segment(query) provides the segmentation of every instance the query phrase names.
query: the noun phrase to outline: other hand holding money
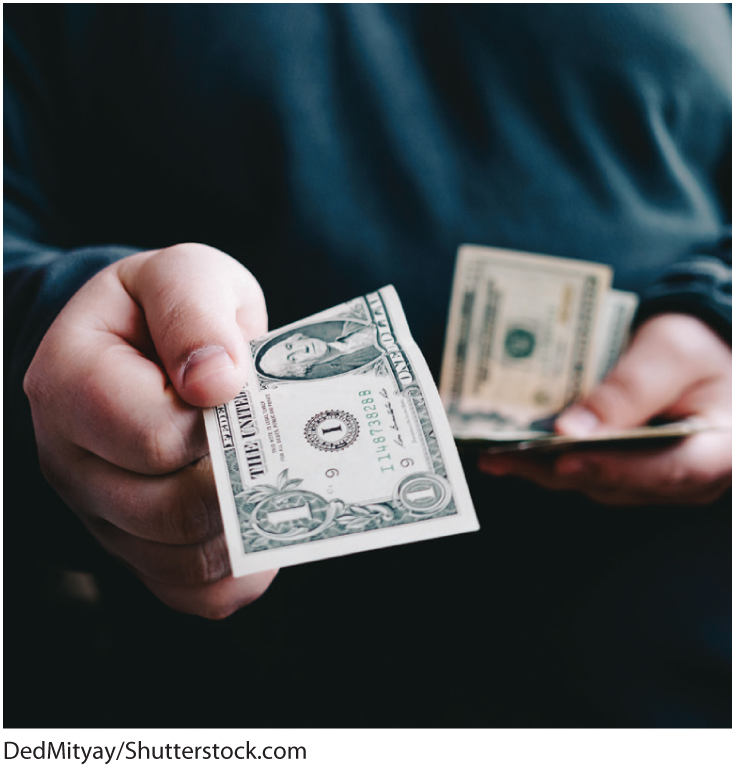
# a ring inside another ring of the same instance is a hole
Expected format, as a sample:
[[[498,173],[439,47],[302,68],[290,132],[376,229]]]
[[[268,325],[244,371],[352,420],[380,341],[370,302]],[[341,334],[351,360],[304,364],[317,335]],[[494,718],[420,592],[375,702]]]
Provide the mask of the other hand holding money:
[[[571,406],[556,422],[558,434],[586,439],[600,432],[621,430],[647,424],[652,417],[664,417],[669,420],[697,419],[709,427],[664,447],[650,449],[645,442],[627,446],[625,451],[597,449],[545,457],[521,454],[482,455],[478,464],[483,471],[496,475],[514,475],[528,479],[550,489],[579,491],[603,504],[707,504],[718,498],[731,484],[732,455],[731,450],[731,350],[705,323],[688,315],[664,314],[650,319],[638,329],[629,348],[603,382],[579,403]]]

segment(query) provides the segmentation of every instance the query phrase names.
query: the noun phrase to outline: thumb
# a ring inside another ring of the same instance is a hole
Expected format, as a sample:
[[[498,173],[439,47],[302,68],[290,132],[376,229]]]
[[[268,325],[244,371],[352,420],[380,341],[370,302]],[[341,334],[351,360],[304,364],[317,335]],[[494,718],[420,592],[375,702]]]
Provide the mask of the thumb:
[[[584,436],[596,432],[627,428],[644,425],[653,417],[664,413],[680,399],[682,395],[700,376],[696,367],[682,364],[681,355],[672,354],[672,348],[660,331],[660,325],[651,323],[641,327],[630,346],[607,377],[586,398],[568,408],[556,421],[556,430],[561,434]]]
[[[236,261],[219,250],[200,244],[183,244],[157,251],[138,254],[120,263],[120,278],[133,299],[141,305],[155,350],[179,396],[189,404],[200,407],[210,407],[229,401],[237,395],[246,380],[247,340],[263,334],[267,328],[267,316],[262,291],[252,274]]]

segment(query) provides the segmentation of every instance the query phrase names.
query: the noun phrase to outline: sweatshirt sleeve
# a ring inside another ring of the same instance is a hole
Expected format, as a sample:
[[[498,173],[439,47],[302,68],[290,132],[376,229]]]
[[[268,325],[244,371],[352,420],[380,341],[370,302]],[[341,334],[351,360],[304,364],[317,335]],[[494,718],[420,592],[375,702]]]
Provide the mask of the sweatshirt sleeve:
[[[73,128],[70,118],[70,105],[63,104],[63,95],[56,87],[60,77],[51,73],[53,41],[44,39],[40,26],[27,24],[23,15],[16,19],[9,12],[5,22],[4,143],[4,308],[6,362],[10,364],[6,370],[16,395],[23,376],[42,337],[61,309],[84,282],[109,264],[142,249],[137,247],[108,244],[92,245],[85,243],[71,222],[79,218],[70,214],[68,194],[74,161],[65,150],[65,142]]]
[[[111,244],[87,245],[74,228],[69,193],[73,162],[67,149],[68,136],[73,129],[69,104],[64,103],[58,52],[49,24],[33,24],[33,13],[16,8],[4,14],[4,257],[5,390],[6,446],[6,481],[5,534],[26,558],[29,550],[35,553],[31,570],[52,562],[70,567],[82,567],[79,557],[85,536],[78,521],[45,484],[38,465],[29,404],[23,390],[23,377],[45,332],[70,298],[89,278],[108,265],[143,248]]]
[[[732,243],[730,234],[713,253],[695,255],[672,265],[642,294],[640,307],[635,319],[635,326],[654,315],[669,312],[682,312],[696,316],[708,324],[727,342],[731,344],[732,322]]]

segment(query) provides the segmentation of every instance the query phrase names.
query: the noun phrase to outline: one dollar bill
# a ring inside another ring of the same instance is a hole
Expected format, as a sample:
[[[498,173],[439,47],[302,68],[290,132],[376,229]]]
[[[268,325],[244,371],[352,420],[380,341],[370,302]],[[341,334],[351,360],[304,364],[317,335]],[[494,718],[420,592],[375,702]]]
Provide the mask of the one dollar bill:
[[[267,569],[474,530],[479,527],[447,418],[426,363],[411,336],[396,291],[390,286],[272,332],[250,343],[247,384],[233,402],[205,411],[205,422],[233,574],[239,576]]]

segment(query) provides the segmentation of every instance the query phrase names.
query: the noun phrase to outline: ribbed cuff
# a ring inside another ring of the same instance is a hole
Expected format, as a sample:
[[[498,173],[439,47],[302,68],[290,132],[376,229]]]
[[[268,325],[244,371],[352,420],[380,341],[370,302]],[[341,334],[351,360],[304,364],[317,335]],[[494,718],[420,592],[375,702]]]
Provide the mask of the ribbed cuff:
[[[669,312],[682,312],[698,317],[712,327],[729,345],[732,341],[732,268],[730,264],[711,256],[700,256],[693,259],[677,264],[666,272],[662,279],[656,283],[642,295],[639,309],[634,320],[634,326],[638,326],[644,321],[654,315]]]

